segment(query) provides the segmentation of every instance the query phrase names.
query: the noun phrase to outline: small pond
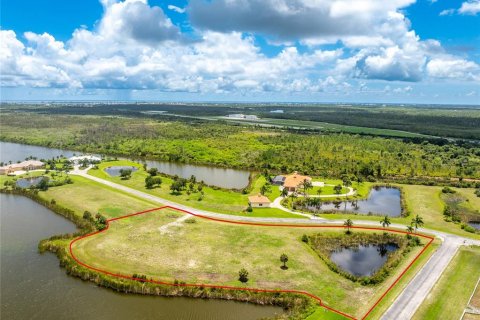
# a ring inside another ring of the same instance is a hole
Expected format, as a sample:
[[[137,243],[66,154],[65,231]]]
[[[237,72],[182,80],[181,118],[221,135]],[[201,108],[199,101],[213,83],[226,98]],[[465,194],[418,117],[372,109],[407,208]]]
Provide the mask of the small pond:
[[[111,176],[120,176],[120,171],[123,170],[130,170],[133,172],[137,171],[138,169],[137,167],[131,166],[112,166],[104,169],[104,171],[108,173]]]
[[[478,221],[471,221],[473,222],[468,222],[468,226],[469,225],[476,229],[476,230],[480,230],[480,222]]]
[[[361,245],[357,247],[342,248],[331,253],[330,259],[341,269],[349,273],[359,277],[372,275],[380,268],[381,268],[386,261],[389,253],[398,249],[398,246],[394,244],[388,244],[386,245]]]
[[[16,182],[16,186],[22,188],[30,188],[31,186],[35,186],[39,183],[44,179],[48,179],[47,178],[40,176],[38,177],[30,177],[18,179]]]
[[[401,194],[399,189],[395,188],[382,187],[378,187],[372,189],[367,199],[354,201],[339,201],[335,203],[323,203],[320,210],[327,211],[344,211],[355,212],[361,214],[374,214],[387,215],[391,217],[397,217],[401,215]]]
[[[242,189],[248,186],[250,173],[249,171],[243,170],[197,165],[158,161],[146,160],[145,162],[148,168],[156,168],[161,172],[170,175],[178,175],[179,177],[188,179],[193,175],[195,176],[197,181],[204,181],[206,184],[228,189]]]

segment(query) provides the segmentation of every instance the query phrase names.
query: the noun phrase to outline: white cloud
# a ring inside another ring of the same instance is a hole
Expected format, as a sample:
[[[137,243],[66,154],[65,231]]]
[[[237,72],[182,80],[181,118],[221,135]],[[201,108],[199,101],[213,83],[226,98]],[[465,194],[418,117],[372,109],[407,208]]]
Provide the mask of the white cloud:
[[[104,14],[94,30],[78,28],[67,42],[61,42],[48,33],[38,34],[29,31],[24,34],[25,43],[12,31],[0,29],[0,78],[2,86],[21,86],[96,89],[156,89],[164,91],[198,92],[202,93],[253,92],[335,92],[348,94],[353,88],[349,82],[356,78],[392,81],[422,81],[425,77],[477,81],[480,73],[476,64],[444,53],[439,42],[435,40],[420,40],[403,14],[394,10],[411,2],[406,0],[396,0],[382,6],[383,1],[362,0],[363,8],[351,1],[299,1],[275,0],[279,5],[274,8],[278,16],[285,15],[298,19],[306,9],[316,12],[325,6],[331,21],[353,20],[354,10],[349,5],[360,10],[356,21],[364,20],[367,25],[376,27],[373,33],[349,32],[339,35],[316,36],[302,41],[311,41],[310,46],[303,53],[294,42],[282,46],[278,55],[266,56],[257,44],[254,35],[238,31],[195,30],[198,40],[190,41],[171,21],[161,8],[149,6],[146,0],[128,0],[121,2],[113,0],[102,0]],[[321,50],[316,47],[315,41],[332,41],[339,36],[343,44],[350,49]],[[272,9],[274,0],[267,0],[263,10]],[[391,10],[380,14],[382,7]],[[241,5],[235,0],[231,0],[236,6]],[[365,83],[361,88],[369,89]]]
[[[440,16],[451,15],[452,15],[456,13],[464,15],[477,15],[480,11],[480,0],[468,0],[470,1],[466,1],[461,4],[460,8],[456,9],[452,8],[453,9],[446,9],[440,12]]]
[[[186,9],[185,8],[181,8],[177,6],[173,5],[168,5],[167,9],[174,11],[178,13],[185,13],[186,11]]]
[[[437,78],[449,79],[466,80],[480,81],[480,66],[474,62],[461,59],[451,56],[444,56],[446,57],[436,58],[428,62],[427,67],[428,74],[432,77]]]
[[[462,14],[475,15],[479,13],[480,11],[480,0],[471,0],[469,1],[463,2],[461,6],[458,10],[459,13]]]

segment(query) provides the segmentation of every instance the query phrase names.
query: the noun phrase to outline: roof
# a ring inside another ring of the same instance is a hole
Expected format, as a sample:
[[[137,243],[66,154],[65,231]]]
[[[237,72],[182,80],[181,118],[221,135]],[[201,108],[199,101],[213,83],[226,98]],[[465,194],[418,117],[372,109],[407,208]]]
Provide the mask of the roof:
[[[285,180],[285,176],[279,175],[275,176],[272,180],[272,181],[276,181],[283,182]]]
[[[252,203],[271,203],[271,202],[266,196],[259,194],[258,195],[250,196],[248,198],[249,202]]]
[[[311,177],[298,174],[297,172],[293,172],[295,173],[286,176],[285,179],[283,186],[289,188],[295,188],[297,187],[305,181],[303,180],[307,180],[311,181],[312,180]]]
[[[0,168],[5,169],[11,169],[22,168],[30,166],[39,167],[44,165],[43,162],[35,160],[28,160],[18,163],[14,163]]]

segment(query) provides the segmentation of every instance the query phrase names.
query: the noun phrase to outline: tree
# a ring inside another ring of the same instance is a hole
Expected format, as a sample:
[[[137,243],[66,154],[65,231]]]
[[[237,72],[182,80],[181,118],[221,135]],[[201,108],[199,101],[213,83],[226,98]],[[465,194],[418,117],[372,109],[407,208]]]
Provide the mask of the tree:
[[[318,195],[322,195],[320,194],[324,191],[323,190],[322,188],[318,188],[316,192],[317,194]]]
[[[288,261],[289,260],[287,255],[284,253],[282,253],[280,257],[280,261],[284,264],[283,265],[281,268],[285,270],[285,269],[289,269],[288,268],[286,265],[286,264]]]
[[[91,220],[92,218],[92,214],[88,211],[84,211],[83,218],[83,219],[87,220]]]
[[[388,215],[385,215],[383,219],[380,222],[380,223],[383,227],[384,228],[388,227],[391,223],[390,219]]]
[[[264,195],[267,193],[271,192],[271,184],[269,183],[266,183],[260,188],[260,192],[263,196]]]
[[[312,182],[310,180],[306,179],[302,182],[302,186],[304,191],[304,195],[307,196],[308,194],[308,190],[312,188],[313,188]]]
[[[407,233],[407,235],[406,235],[409,240],[411,237],[411,233],[415,232],[414,231],[413,225],[412,227],[411,225],[406,227]]]
[[[343,186],[342,188],[342,185],[338,184],[339,185],[334,186],[334,190],[336,194],[340,194],[342,190]]]
[[[149,168],[147,172],[151,175],[149,176],[153,176],[152,177],[157,175],[158,173],[158,169],[156,168]]]
[[[350,229],[353,225],[353,221],[351,219],[347,219],[344,223],[344,227],[345,226],[347,230],[346,233],[349,234],[351,233]]]
[[[120,169],[120,177],[124,180],[126,180],[130,179],[132,172],[132,170],[130,169]]]
[[[288,190],[285,188],[283,188],[281,192],[281,196],[283,197],[287,197],[288,195]]]
[[[415,218],[412,219],[412,226],[416,227],[415,228],[415,231],[417,231],[419,227],[423,226],[424,224],[423,218],[421,217],[417,214]]]
[[[248,281],[248,271],[244,268],[242,268],[239,272],[239,276],[238,280],[243,283],[249,282]]]

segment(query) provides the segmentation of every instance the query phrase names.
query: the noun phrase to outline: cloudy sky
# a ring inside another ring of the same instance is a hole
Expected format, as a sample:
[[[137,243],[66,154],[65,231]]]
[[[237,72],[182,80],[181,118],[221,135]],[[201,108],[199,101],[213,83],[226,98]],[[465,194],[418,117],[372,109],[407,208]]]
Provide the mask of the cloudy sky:
[[[98,99],[179,101],[300,101],[323,102],[380,102],[480,104],[480,0],[204,0],[100,0],[67,1],[63,0],[2,0],[0,27],[0,75],[2,100],[94,100]]]

